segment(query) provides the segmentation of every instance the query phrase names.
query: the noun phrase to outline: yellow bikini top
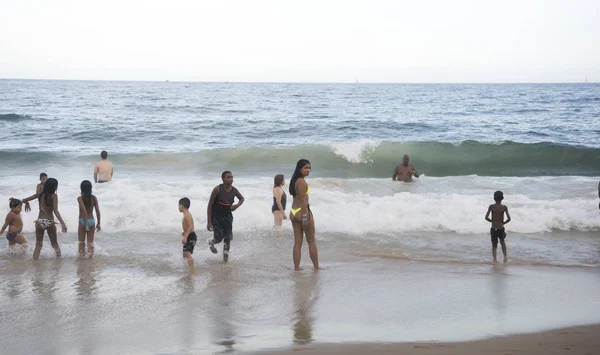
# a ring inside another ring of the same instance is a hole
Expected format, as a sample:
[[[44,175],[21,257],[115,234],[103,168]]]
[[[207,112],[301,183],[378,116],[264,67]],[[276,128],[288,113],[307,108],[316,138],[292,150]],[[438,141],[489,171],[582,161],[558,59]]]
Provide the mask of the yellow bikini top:
[[[310,190],[311,192],[310,187],[311,186],[307,186],[307,188],[306,195],[310,194]]]

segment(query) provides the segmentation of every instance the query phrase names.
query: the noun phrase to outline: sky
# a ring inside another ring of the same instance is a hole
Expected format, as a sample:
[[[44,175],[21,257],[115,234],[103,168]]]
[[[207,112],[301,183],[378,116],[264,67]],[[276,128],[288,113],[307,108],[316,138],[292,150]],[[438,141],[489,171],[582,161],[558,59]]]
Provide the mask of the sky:
[[[287,82],[384,82],[412,83],[579,82],[600,82],[600,0],[509,0],[503,1],[439,0],[373,0],[355,1],[321,0],[317,1],[265,0],[105,0],[101,1],[79,0],[0,0],[0,78],[108,80]]]

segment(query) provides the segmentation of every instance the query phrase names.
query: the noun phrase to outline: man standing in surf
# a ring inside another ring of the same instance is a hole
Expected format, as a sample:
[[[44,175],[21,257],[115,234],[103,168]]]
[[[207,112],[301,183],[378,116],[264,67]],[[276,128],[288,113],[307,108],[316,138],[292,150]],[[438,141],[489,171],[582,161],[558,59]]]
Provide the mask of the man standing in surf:
[[[417,178],[420,176],[419,175],[413,165],[409,165],[409,157],[406,153],[403,158],[403,163],[395,168],[393,176],[393,181],[413,182],[412,177],[413,176]]]
[[[111,181],[113,176],[114,172],[113,166],[111,162],[107,160],[108,153],[105,151],[101,151],[101,161],[95,164],[94,171],[94,179],[95,183],[102,183]]]

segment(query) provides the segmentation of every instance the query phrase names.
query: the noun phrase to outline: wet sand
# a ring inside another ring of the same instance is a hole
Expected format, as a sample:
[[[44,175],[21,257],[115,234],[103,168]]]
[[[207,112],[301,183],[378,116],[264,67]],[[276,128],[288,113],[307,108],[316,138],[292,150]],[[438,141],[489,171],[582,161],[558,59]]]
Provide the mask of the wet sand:
[[[303,355],[321,354],[325,355],[346,354],[350,355],[367,354],[381,354],[452,355],[473,355],[477,354],[488,355],[511,355],[516,354],[539,355],[569,354],[574,355],[593,355],[600,354],[600,324],[574,327],[530,334],[523,334],[466,342],[434,342],[383,344],[378,343],[370,344],[352,344],[348,343],[336,344],[317,344],[293,347],[279,350],[251,352],[245,354],[284,355],[290,354]]]
[[[55,260],[48,245],[39,261],[13,256],[0,257],[5,264],[0,270],[0,320],[2,354],[202,354],[280,351],[356,353],[434,351],[441,349],[469,355],[463,346],[489,346],[490,354],[511,354],[516,352],[492,352],[498,349],[517,350],[529,342],[514,334],[529,334],[582,325],[600,324],[600,275],[594,267],[559,267],[511,264],[507,265],[405,261],[395,258],[357,256],[329,246],[326,239],[320,244],[324,270],[314,272],[305,252],[300,273],[291,271],[290,263],[290,238],[271,237],[269,244],[256,235],[238,236],[229,264],[222,264],[221,254],[213,255],[206,246],[194,253],[196,272],[188,275],[179,246],[171,251],[163,251],[159,235],[146,235],[128,237],[104,235],[97,256],[90,260],[75,259],[77,243],[62,243],[63,259]],[[583,339],[588,333],[568,332],[564,348],[580,349],[574,345],[592,343]],[[559,349],[563,336],[546,336],[530,342],[532,347],[540,343]],[[142,237],[145,253],[133,252],[142,241]],[[523,350],[520,354],[536,353]]]

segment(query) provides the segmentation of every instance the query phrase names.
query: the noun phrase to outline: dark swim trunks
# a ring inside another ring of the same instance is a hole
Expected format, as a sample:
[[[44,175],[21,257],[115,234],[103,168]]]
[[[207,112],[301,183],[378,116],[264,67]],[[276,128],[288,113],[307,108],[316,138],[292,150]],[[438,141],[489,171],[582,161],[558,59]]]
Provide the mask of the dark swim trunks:
[[[214,236],[214,242],[215,244],[219,243],[224,240],[227,243],[233,239],[232,229],[233,217],[230,213],[229,215],[213,215],[212,220]]]
[[[197,241],[197,236],[194,231],[188,235],[187,241],[183,246],[183,253],[188,252],[192,254],[196,243]]]
[[[505,228],[496,229],[491,227],[490,232],[492,245],[495,247],[497,246],[499,240],[503,241],[506,237],[506,235]]]
[[[19,231],[15,232],[7,233],[6,237],[8,241],[13,241],[16,237],[17,235],[21,233],[21,231]]]

